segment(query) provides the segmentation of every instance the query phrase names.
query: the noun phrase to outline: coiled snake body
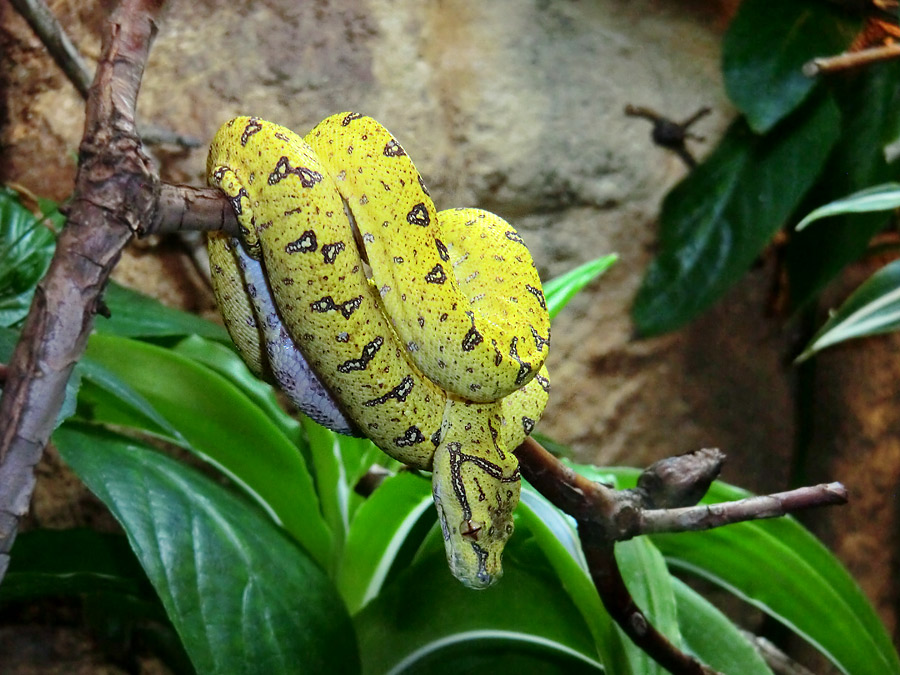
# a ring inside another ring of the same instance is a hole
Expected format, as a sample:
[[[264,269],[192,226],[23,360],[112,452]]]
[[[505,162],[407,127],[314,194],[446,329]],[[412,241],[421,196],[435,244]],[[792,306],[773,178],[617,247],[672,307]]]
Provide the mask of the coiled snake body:
[[[466,208],[437,212],[414,165],[396,140],[376,120],[354,113],[340,113],[321,122],[304,139],[285,128],[256,118],[242,116],[223,125],[212,142],[207,165],[209,181],[229,197],[241,227],[240,240],[217,232],[208,239],[216,296],[230,333],[245,361],[258,374],[275,380],[307,415],[338,432],[365,434],[387,454],[412,467],[433,471],[433,491],[452,573],[469,587],[485,588],[500,576],[502,548],[513,530],[512,514],[519,499],[519,469],[512,452],[531,431],[546,405],[550,385],[543,365],[549,346],[549,320],[539,278],[525,244],[510,225],[492,213]]]

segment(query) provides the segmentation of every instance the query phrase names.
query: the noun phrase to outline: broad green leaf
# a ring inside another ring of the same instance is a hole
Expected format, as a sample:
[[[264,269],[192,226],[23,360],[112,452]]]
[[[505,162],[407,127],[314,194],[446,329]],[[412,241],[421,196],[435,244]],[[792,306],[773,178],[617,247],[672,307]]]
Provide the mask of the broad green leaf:
[[[842,672],[854,675],[900,673],[900,661],[889,636],[859,587],[835,557],[794,519],[788,517],[740,523],[703,532],[654,535],[650,538],[663,554],[671,567],[698,575],[728,590],[781,621],[827,656]],[[716,481],[702,502],[713,503],[748,497],[749,493]],[[633,487],[640,472],[635,469],[602,469],[616,476],[619,487]]]
[[[220,375],[190,359],[155,345],[116,336],[95,334],[90,337],[86,355],[125,382],[139,395],[187,441],[186,447],[216,466],[245,490],[321,564],[326,566],[332,554],[330,533],[320,513],[312,479],[298,449],[272,421],[268,415],[261,410],[236,387]]]
[[[191,335],[182,340],[173,347],[174,351],[208,367],[223,376],[235,385],[262,410],[267,413],[272,420],[286,436],[295,442],[299,442],[302,435],[299,421],[284,411],[279,403],[273,387],[256,377],[232,348],[222,343],[195,335]]]
[[[173,425],[163,416],[142,396],[116,374],[87,356],[83,356],[76,369],[83,375],[83,386],[79,394],[79,402],[88,420],[101,420],[106,423],[146,430],[167,440],[186,448],[190,447],[189,443]]]
[[[682,644],[679,628],[675,597],[672,585],[672,579],[662,555],[645,537],[616,544],[615,551],[620,570],[633,599],[642,610],[650,622],[676,646],[681,648]],[[633,644],[617,625],[616,630],[621,633],[620,643],[623,649],[623,655],[629,664],[632,673],[665,675],[666,671],[648,655]]]
[[[847,16],[826,3],[810,0],[744,0],[730,24],[722,45],[723,72],[726,90],[730,98],[746,117],[751,128],[757,133],[766,133],[799,106],[819,83],[819,79],[804,76],[802,66],[813,58],[842,52],[852,41],[858,29],[858,22],[847,21]]]
[[[28,312],[35,287],[47,270],[55,248],[55,228],[59,227],[61,218],[58,212],[43,218],[38,218],[22,205],[16,192],[6,187],[0,187],[0,327],[12,326],[22,320]]]
[[[268,519],[218,485],[188,467],[122,437],[84,427],[69,427],[59,430],[53,438],[64,459],[120,522],[199,673],[230,675],[236,672],[270,675],[299,672],[358,672],[359,664],[352,624],[337,592],[322,570]]]
[[[900,328],[900,260],[896,260],[877,271],[851,294],[838,310],[832,313],[828,320],[816,334],[799,357],[798,361],[805,360],[815,353],[835,344],[851,339],[890,332]]]
[[[873,186],[900,179],[900,161],[886,163],[884,147],[897,138],[897,111],[900,107],[900,89],[895,85],[900,79],[900,63],[894,62],[870,66],[855,76],[835,79],[831,84],[842,114],[841,136],[818,183],[806,201],[804,213],[835,199]],[[892,214],[886,212],[848,213],[830,218],[791,236],[786,257],[793,306],[801,306],[811,298],[847,264],[855,260],[865,252],[872,237],[889,222]]]
[[[755,136],[741,119],[733,124],[713,154],[666,196],[660,216],[660,251],[649,267],[631,311],[639,334],[648,337],[676,329],[709,307],[744,274],[778,229],[783,225],[815,180],[838,136],[840,114],[830,97],[816,97],[766,136]]]
[[[401,472],[385,480],[357,510],[350,527],[339,572],[337,576],[337,585],[350,611],[353,615],[378,595],[400,551],[412,531],[424,514],[429,512],[433,503],[430,482],[409,472]]]
[[[619,258],[615,253],[582,264],[578,267],[543,284],[543,288],[551,319],[555,317],[575,295],[587,285],[605,272]]]
[[[729,674],[752,675],[773,675],[771,671],[757,651],[747,640],[733,623],[709,602],[676,577],[672,582],[677,604],[678,617],[685,649],[718,672]]]
[[[122,286],[114,282],[110,282],[102,298],[110,311],[110,319],[98,317],[95,323],[95,330],[101,333],[126,337],[164,337],[196,334],[214,340],[230,344],[230,339],[224,327],[190,313],[165,306],[157,300]]]
[[[485,591],[473,592],[455,581],[450,574],[442,551],[426,557],[402,573],[354,618],[366,673],[448,673],[471,672],[473,667],[485,672],[544,673],[548,672],[595,673],[601,671],[591,636],[578,611],[567,596],[559,591],[558,583],[550,571],[516,557],[534,562],[520,544],[511,543],[504,559],[504,576],[496,586]]]
[[[305,433],[308,458],[313,471],[322,514],[333,535],[333,567],[330,571],[335,571],[341,557],[344,544],[353,515],[362,502],[362,498],[354,492],[355,485],[372,463],[387,457],[367,439],[350,437],[336,433],[303,416],[301,422]]]
[[[803,218],[796,227],[798,231],[803,229],[812,222],[827,217],[849,213],[858,213],[894,210],[900,207],[900,183],[891,182],[862,190],[843,198],[832,202],[816,209]]]
[[[17,536],[10,557],[10,564],[0,589],[0,603],[45,596],[103,592],[154,600],[155,595],[144,573],[133,554],[124,536],[86,529],[52,530],[30,530]]]

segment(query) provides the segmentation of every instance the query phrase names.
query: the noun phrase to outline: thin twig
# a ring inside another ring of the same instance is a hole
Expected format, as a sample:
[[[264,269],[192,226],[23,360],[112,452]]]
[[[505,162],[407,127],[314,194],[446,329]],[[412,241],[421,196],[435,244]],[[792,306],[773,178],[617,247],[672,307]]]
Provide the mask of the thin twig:
[[[80,53],[71,41],[54,15],[43,0],[10,0],[11,4],[28,23],[45,46],[53,59],[84,98],[88,97],[90,87],[93,78]]]
[[[873,63],[900,58],[900,44],[895,43],[866,49],[860,51],[843,53],[835,56],[815,58],[805,64],[802,69],[803,74],[808,77],[814,77],[818,75],[828,74],[850,69],[862,67]]]
[[[93,77],[90,70],[79,52],[55,16],[43,0],[11,0],[11,4],[26,21],[45,46],[53,59],[83,98],[87,99]],[[200,139],[150,124],[141,123],[140,128],[140,135],[144,143],[148,145],[170,144],[185,148],[196,148],[202,145]]]
[[[848,495],[845,487],[840,482],[800,488],[785,492],[708,505],[682,508],[642,510],[639,518],[634,524],[634,536],[649,534],[700,531],[751,520],[775,518],[806,509],[847,503]]]

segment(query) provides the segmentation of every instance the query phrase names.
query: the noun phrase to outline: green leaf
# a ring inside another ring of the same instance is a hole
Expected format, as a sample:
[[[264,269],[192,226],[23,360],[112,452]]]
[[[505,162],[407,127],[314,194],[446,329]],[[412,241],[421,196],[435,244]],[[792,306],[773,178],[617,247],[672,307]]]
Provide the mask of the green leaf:
[[[451,577],[442,551],[427,556],[405,571],[354,618],[366,673],[438,673],[489,672],[544,673],[548,672],[595,673],[600,670],[590,633],[570,599],[561,592],[553,575],[539,567],[521,544],[511,542],[504,560],[504,578],[493,588],[477,592],[469,591]]]
[[[839,197],[891,181],[900,180],[900,161],[885,162],[884,146],[896,139],[897,127],[896,111],[900,108],[900,89],[895,85],[900,79],[900,62],[871,65],[855,77],[835,79],[832,87],[841,110],[843,122],[841,136],[818,183],[807,201],[806,211]],[[849,213],[834,217],[791,235],[786,257],[793,306],[798,307],[806,303],[847,264],[861,256],[866,250],[872,237],[889,222],[891,215],[885,212]]]
[[[293,441],[299,443],[302,435],[299,421],[283,410],[272,386],[264,382],[252,373],[240,357],[235,352],[231,346],[192,334],[181,341],[173,347],[173,351],[206,366],[224,377],[236,386],[278,426],[285,435]]]
[[[429,513],[433,503],[430,482],[409,472],[402,472],[386,479],[358,509],[351,524],[336,583],[352,615],[378,595],[401,549],[412,531],[424,514]]]
[[[833,312],[829,319],[816,334],[797,360],[804,361],[815,353],[835,344],[851,339],[890,332],[900,328],[900,260],[896,260],[876,272],[853,292],[837,311]]]
[[[610,254],[585,263],[543,284],[543,288],[551,319],[555,317],[578,292],[601,275],[618,260],[617,254]]]
[[[116,374],[87,356],[83,356],[76,369],[82,374],[84,385],[79,394],[82,411],[87,408],[87,418],[121,426],[143,429],[186,448],[190,447],[189,441],[142,396]]]
[[[53,438],[66,462],[104,503],[122,526],[199,673],[296,673],[300,667],[310,672],[359,672],[359,662],[350,619],[333,585],[317,565],[269,520],[219,486],[184,465],[118,436],[94,430],[70,427],[59,430]]]
[[[744,115],[753,131],[760,134],[767,132],[798,107],[818,84],[820,80],[803,75],[802,66],[813,58],[842,52],[852,41],[859,27],[858,22],[847,21],[846,16],[827,4],[811,0],[744,0],[730,24],[722,45],[723,72],[726,90],[730,98]]]
[[[318,424],[306,417],[301,417],[302,426],[306,436],[308,455],[314,474],[322,514],[333,535],[334,561],[336,566],[342,555],[344,542],[350,527],[351,518],[363,500],[354,491],[355,485],[373,462],[387,457],[366,438],[356,438],[338,434]]]
[[[236,387],[220,375],[194,361],[169,350],[146,343],[109,335],[94,334],[90,337],[86,355],[125,382],[153,408],[146,417],[159,414],[188,442],[186,447],[216,466],[238,484],[280,524],[303,545],[320,564],[327,566],[332,556],[331,535],[320,513],[312,479],[298,449],[271,420]],[[95,420],[103,422],[103,408],[95,410]],[[154,433],[156,427],[138,426]],[[113,417],[110,422],[121,423],[120,419]]]
[[[118,534],[102,533],[87,529],[33,530],[18,535],[10,555],[10,564],[0,589],[0,603],[45,596],[104,592],[152,600],[156,597],[143,571],[134,556],[125,537]]]
[[[816,209],[803,218],[796,227],[798,231],[803,229],[812,222],[827,217],[849,213],[858,213],[894,210],[900,207],[900,183],[891,182],[862,190],[843,198],[832,202]]]
[[[660,216],[660,252],[649,267],[632,309],[632,315],[640,336],[648,337],[676,329],[709,307],[744,274],[774,234],[785,222],[816,178],[838,136],[839,112],[829,97],[818,97],[765,137],[755,136],[741,119],[735,122],[711,156],[666,196]]]
[[[686,650],[697,657],[705,664],[722,673],[739,673],[743,675],[773,675],[761,656],[731,621],[709,602],[676,577],[673,581],[673,589],[676,597],[679,622]]]
[[[728,590],[781,621],[827,656],[842,672],[855,675],[900,673],[900,661],[889,636],[862,591],[835,557],[793,518],[785,518],[740,523],[703,532],[655,535],[650,538],[664,555],[671,567],[700,576]],[[747,492],[716,481],[702,503],[712,503],[734,500],[750,496]],[[618,487],[633,487],[640,472],[635,469],[616,468],[602,470],[616,476]]]
[[[680,649],[682,645],[672,579],[662,555],[645,537],[616,544],[615,551],[620,570],[633,599],[654,626]],[[660,666],[648,655],[633,644],[617,625],[616,630],[621,633],[620,643],[632,673],[665,675],[667,671]]]
[[[17,193],[7,187],[0,187],[0,326],[5,327],[14,325],[23,319],[28,312],[35,287],[47,270],[55,248],[55,235],[51,227],[60,224],[59,215],[39,219],[20,203]]]
[[[196,334],[213,340],[230,344],[230,339],[224,327],[190,313],[168,307],[150,297],[124,287],[111,281],[105,292],[103,299],[110,311],[110,319],[98,318],[95,324],[95,330],[101,333],[126,337],[164,337]]]

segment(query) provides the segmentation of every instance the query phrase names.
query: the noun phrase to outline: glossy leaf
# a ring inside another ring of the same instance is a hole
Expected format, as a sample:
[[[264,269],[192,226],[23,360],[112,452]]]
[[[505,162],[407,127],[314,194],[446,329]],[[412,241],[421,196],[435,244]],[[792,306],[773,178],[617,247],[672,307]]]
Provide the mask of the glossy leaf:
[[[660,552],[645,537],[616,544],[615,551],[620,570],[632,597],[654,626],[678,647],[682,648],[675,597],[672,585],[672,578]],[[616,630],[621,633],[620,642],[632,673],[644,675],[666,675],[666,670],[660,666],[648,655],[633,644],[617,625]]]
[[[832,100],[826,97],[817,97],[771,133],[762,137],[754,135],[740,119],[734,123],[713,154],[667,195],[660,216],[660,251],[649,267],[632,309],[632,315],[639,333],[644,338],[676,329],[709,307],[744,274],[778,229],[783,225],[816,178],[838,136],[840,115]]]
[[[61,216],[55,210],[49,217],[38,218],[20,203],[17,192],[5,187],[0,187],[0,327],[11,326],[22,320],[28,312],[35,287],[46,271],[55,248],[54,228],[58,228],[61,223]]]
[[[607,672],[623,675],[645,675],[666,673],[649,656],[637,647],[611,619],[600,600],[586,565],[573,521],[554,507],[540,494],[526,485],[517,514],[517,523],[523,525],[546,557],[566,592],[579,609],[591,633],[601,660]],[[672,579],[662,557],[648,540],[642,538],[617,545],[616,554],[620,569],[635,600],[655,626],[677,644],[681,642]],[[521,538],[525,533],[517,531],[514,536]]]
[[[125,382],[188,441],[186,447],[216,466],[239,485],[308,550],[321,565],[327,566],[332,555],[331,535],[320,513],[312,479],[298,449],[271,420],[238,389],[219,374],[175,352],[151,344],[115,336],[95,334],[90,338],[86,355]]]
[[[230,339],[224,327],[190,313],[169,307],[150,297],[111,281],[104,294],[104,301],[110,312],[110,319],[99,317],[95,323],[95,330],[105,334],[127,337],[164,337],[196,334],[211,339],[230,344]]]
[[[578,611],[567,596],[561,593],[552,574],[520,561],[513,552],[517,550],[527,558],[522,546],[511,542],[510,549],[504,559],[504,578],[493,588],[475,593],[456,582],[450,574],[442,551],[429,555],[405,571],[355,617],[365,673],[448,673],[471,672],[473,667],[488,672],[549,672],[600,673],[591,636]]]
[[[796,227],[798,231],[803,229],[811,223],[822,218],[849,213],[859,213],[885,211],[900,208],[900,183],[892,182],[859,191],[853,194],[825,205],[814,210],[801,220]]]
[[[353,615],[378,595],[396,559],[398,553],[423,515],[429,512],[433,504],[430,481],[408,472],[403,472],[387,478],[358,509],[350,527],[341,566],[337,578],[337,585],[350,611]]]
[[[900,672],[900,661],[889,636],[859,587],[833,555],[792,517],[741,523],[702,532],[656,535],[650,538],[664,555],[671,567],[700,576],[728,590],[776,618],[819,649],[843,672],[861,675]],[[703,503],[728,501],[749,496],[745,491],[716,481]],[[601,470],[616,476],[618,487],[630,487],[635,484],[639,470],[618,468]]]
[[[837,198],[877,185],[900,179],[900,161],[886,163],[884,151],[886,145],[896,140],[898,122],[896,113],[900,106],[900,89],[895,85],[900,79],[900,62],[873,65],[854,77],[837,79],[831,84],[842,113],[842,132],[820,180],[807,201],[806,211]],[[884,211],[835,215],[790,237],[786,258],[793,306],[800,306],[807,302],[847,264],[859,258],[866,250],[872,237],[887,224],[891,216]]]
[[[333,535],[334,563],[337,567],[353,515],[364,500],[353,489],[371,465],[377,462],[392,461],[367,439],[345,436],[334,432],[314,422],[305,416],[300,419],[306,439],[308,459],[314,474],[322,514]]]
[[[266,675],[300,672],[358,672],[359,664],[352,624],[336,590],[320,568],[272,522],[222,488],[184,465],[118,436],[84,428],[64,428],[53,437],[64,459],[120,522],[199,673],[258,673]]]
[[[617,254],[610,254],[583,264],[570,271],[542,284],[551,319],[555,317],[575,295],[587,285],[600,276],[618,260]]]
[[[743,675],[773,675],[771,671],[755,648],[751,645],[738,628],[714,606],[679,579],[673,578],[673,588],[677,604],[680,629],[683,636],[684,648],[690,653],[696,656],[705,664],[721,673],[739,673]]]
[[[222,343],[195,335],[191,335],[177,343],[173,348],[175,352],[206,366],[224,377],[237,387],[277,425],[286,436],[295,442],[300,442],[302,434],[299,422],[282,408],[273,387],[256,377],[232,348]]]
[[[797,361],[805,360],[815,353],[835,344],[851,339],[890,332],[900,328],[900,260],[896,260],[877,271],[852,294],[830,317],[812,339]]]
[[[190,447],[189,441],[162,415],[142,396],[116,374],[88,356],[83,356],[76,369],[82,374],[84,383],[79,398],[82,410],[89,420],[94,420],[126,427],[142,429],[186,448]]]
[[[104,592],[154,600],[155,595],[142,569],[135,558],[125,537],[119,534],[102,533],[88,529],[52,530],[29,530],[18,535],[11,552],[9,566],[0,589],[0,603],[24,599],[32,599],[49,595],[63,595]]]
[[[722,49],[723,72],[726,90],[730,98],[745,116],[751,128],[757,133],[766,133],[799,106],[819,83],[819,79],[802,74],[802,66],[813,58],[842,52],[851,42],[858,29],[858,22],[848,21],[845,15],[826,3],[810,0],[746,0],[740,4],[724,38]]]

